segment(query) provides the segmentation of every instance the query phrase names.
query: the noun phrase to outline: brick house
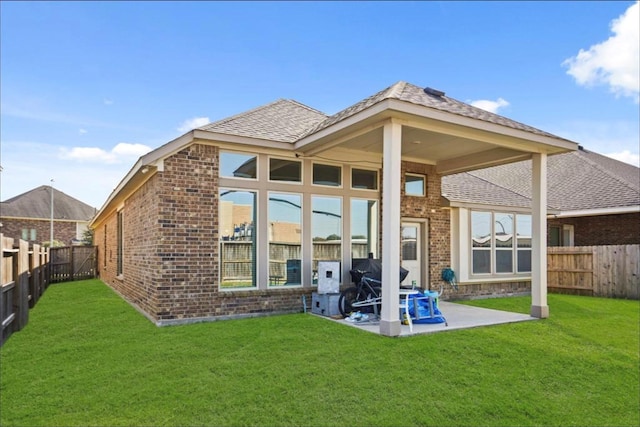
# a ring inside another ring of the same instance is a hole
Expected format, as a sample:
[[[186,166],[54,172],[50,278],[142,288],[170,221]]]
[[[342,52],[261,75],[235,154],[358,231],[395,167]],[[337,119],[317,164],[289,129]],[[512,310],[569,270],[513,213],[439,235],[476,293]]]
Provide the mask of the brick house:
[[[499,276],[497,288],[503,283],[523,282],[532,295],[532,315],[546,318],[546,157],[576,149],[578,144],[450,98],[440,91],[399,82],[331,116],[291,100],[281,100],[193,130],[141,157],[107,200],[91,224],[99,250],[100,277],[157,325],[301,311],[303,296],[310,302],[319,261],[340,260],[342,284],[348,283],[352,259],[371,253],[382,261],[383,303],[380,330],[383,335],[399,335],[397,272],[401,266],[411,271],[408,280],[439,289],[441,269],[450,266],[458,248],[452,247],[450,207],[443,205],[441,186],[443,176],[527,159],[532,160],[532,203],[530,207],[529,270],[525,276],[516,271]]]
[[[445,176],[442,181],[443,204],[451,209],[452,235],[455,249],[452,253],[452,265],[462,285],[458,297],[495,293],[491,281],[512,270],[526,278],[531,267],[526,257],[511,257],[512,250],[525,254],[528,250],[531,237],[531,161],[528,160]],[[578,150],[548,157],[547,169],[548,204],[547,217],[547,246],[583,246],[640,244],[640,168],[589,151],[580,146]],[[528,292],[528,282],[515,282],[511,284],[500,283],[503,289],[515,293]],[[484,236],[492,236],[485,243]]]
[[[35,243],[40,244],[50,241],[51,235],[51,203],[53,190],[53,233],[54,239],[67,245],[72,245],[80,242],[91,220],[96,213],[96,209],[50,186],[43,185],[0,203],[0,217],[1,229],[4,236],[27,241],[31,244]]]

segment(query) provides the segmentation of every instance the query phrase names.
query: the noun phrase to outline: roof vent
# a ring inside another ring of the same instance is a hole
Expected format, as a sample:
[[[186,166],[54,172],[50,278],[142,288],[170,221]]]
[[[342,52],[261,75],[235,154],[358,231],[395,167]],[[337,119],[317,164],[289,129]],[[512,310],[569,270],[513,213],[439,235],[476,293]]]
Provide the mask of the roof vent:
[[[436,96],[439,97],[443,97],[445,94],[445,92],[441,91],[428,87],[425,87],[427,88],[424,88],[424,92],[430,95]]]

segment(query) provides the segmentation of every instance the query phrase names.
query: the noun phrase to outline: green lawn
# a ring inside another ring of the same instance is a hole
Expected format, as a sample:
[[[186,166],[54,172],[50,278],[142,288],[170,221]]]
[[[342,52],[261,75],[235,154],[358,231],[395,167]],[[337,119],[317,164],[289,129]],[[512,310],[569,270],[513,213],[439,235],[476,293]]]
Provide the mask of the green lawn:
[[[12,336],[0,350],[0,425],[90,426],[144,425],[149,426],[233,425],[292,426],[471,426],[492,425],[599,426],[636,426],[640,424],[639,347],[639,302],[558,295],[549,295],[550,319],[403,338],[381,337],[308,314],[298,314],[157,328],[98,280],[52,285],[31,312],[28,327]],[[528,297],[474,301],[475,305],[528,313]]]

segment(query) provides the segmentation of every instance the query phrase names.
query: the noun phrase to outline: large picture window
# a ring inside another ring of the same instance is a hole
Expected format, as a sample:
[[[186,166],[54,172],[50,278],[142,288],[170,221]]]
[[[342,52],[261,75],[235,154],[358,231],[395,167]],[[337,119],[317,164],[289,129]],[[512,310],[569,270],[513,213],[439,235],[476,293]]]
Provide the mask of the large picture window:
[[[313,246],[313,270],[317,272],[318,261],[329,260],[341,260],[342,230],[342,200],[340,197],[318,196],[312,196],[312,219],[311,223]]]
[[[356,259],[361,258],[367,258],[371,252],[374,258],[378,258],[378,253],[379,233],[378,229],[379,225],[378,220],[378,200],[354,199],[351,199],[351,257]]]
[[[472,211],[471,216],[471,252],[472,274],[496,274],[523,273],[531,271],[531,216],[511,213]]]
[[[220,190],[219,221],[220,251],[221,266],[220,288],[224,289],[247,288],[255,288],[257,284],[256,275],[256,236],[255,229],[257,213],[256,208],[256,192],[252,191],[228,189],[224,188]]]
[[[268,207],[269,223],[269,286],[296,285],[302,285],[302,265],[301,261],[302,233],[302,198],[299,194],[270,193]]]

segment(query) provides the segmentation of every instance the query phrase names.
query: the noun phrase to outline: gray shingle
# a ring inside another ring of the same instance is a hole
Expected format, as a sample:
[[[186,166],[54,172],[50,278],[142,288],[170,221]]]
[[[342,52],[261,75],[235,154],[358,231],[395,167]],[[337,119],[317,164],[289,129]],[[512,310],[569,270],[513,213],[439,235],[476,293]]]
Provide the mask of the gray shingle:
[[[640,168],[582,149],[577,151],[550,156],[547,165],[547,197],[549,206],[563,211],[576,210],[585,210],[640,206]],[[473,186],[469,187],[470,194],[461,194],[456,188],[474,177],[491,183],[513,193],[531,199],[531,160],[514,163],[443,177],[443,193],[447,193],[451,201],[466,202],[477,202],[484,199],[484,203],[492,204],[493,195],[488,195],[485,188]]]
[[[51,187],[44,185],[19,195],[0,203],[0,216],[5,217],[32,218],[37,219],[50,219],[51,215]],[[91,219],[97,211],[94,208],[54,188],[54,219],[60,219],[78,221],[87,221]]]
[[[470,105],[446,96],[438,96],[426,93],[424,88],[405,82],[401,81],[333,115],[306,132],[305,136],[312,134],[360,112],[386,99],[394,99],[474,119],[492,123],[556,139],[563,139],[557,136],[507,118]]]
[[[268,140],[293,143],[308,129],[323,121],[327,116],[323,113],[292,100],[281,99],[277,101],[237,115],[200,127],[201,130]]]

